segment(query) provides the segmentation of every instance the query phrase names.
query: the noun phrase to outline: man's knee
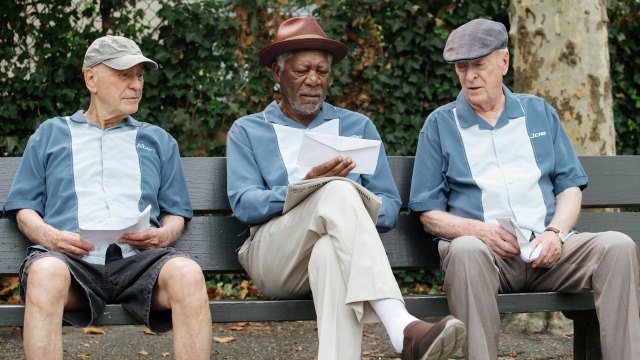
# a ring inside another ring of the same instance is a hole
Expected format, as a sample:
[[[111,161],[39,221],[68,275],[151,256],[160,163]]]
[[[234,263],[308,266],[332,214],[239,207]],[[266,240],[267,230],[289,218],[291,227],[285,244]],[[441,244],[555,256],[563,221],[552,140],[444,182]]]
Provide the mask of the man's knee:
[[[600,234],[600,236],[602,239],[601,245],[605,247],[605,251],[610,252],[622,254],[627,254],[638,251],[637,245],[635,243],[629,236],[623,233],[615,231],[608,231]]]
[[[171,292],[173,289],[177,292],[189,293],[195,291],[206,291],[205,280],[200,266],[194,261],[185,257],[174,257],[166,262],[162,268],[158,282],[161,287],[165,287],[167,291]]]
[[[462,236],[452,241],[449,248],[449,252],[450,256],[461,257],[465,258],[471,255],[481,253],[488,253],[486,244],[478,238],[473,236]]]
[[[457,238],[450,243],[448,249],[444,255],[443,262],[443,268],[446,271],[452,267],[458,268],[462,267],[479,269],[479,266],[492,264],[493,260],[489,249],[483,241],[476,237],[470,236],[463,236],[458,238]]]
[[[66,264],[60,259],[50,256],[46,256],[34,261],[31,265],[28,271],[27,281],[28,297],[37,293],[47,294],[47,296],[60,296],[62,299],[69,290],[71,282],[71,274]]]
[[[358,192],[354,186],[350,183],[346,181],[336,180],[328,183],[324,185],[322,189],[322,193],[323,199],[329,200],[332,205],[341,206],[342,203],[347,202],[351,202],[355,200],[359,203],[361,203]]]

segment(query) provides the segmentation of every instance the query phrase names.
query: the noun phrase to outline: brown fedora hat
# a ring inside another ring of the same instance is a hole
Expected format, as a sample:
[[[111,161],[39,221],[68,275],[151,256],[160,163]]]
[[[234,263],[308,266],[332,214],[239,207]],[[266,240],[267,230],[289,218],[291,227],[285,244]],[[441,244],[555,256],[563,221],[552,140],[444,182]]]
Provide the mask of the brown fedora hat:
[[[332,40],[328,38],[320,26],[316,18],[309,16],[290,18],[283,22],[278,29],[274,42],[261,48],[259,52],[259,58],[260,64],[265,66],[270,67],[277,56],[284,52],[304,49],[311,50],[323,50],[332,54],[334,65],[342,60],[346,55],[348,50],[346,45],[338,41]]]

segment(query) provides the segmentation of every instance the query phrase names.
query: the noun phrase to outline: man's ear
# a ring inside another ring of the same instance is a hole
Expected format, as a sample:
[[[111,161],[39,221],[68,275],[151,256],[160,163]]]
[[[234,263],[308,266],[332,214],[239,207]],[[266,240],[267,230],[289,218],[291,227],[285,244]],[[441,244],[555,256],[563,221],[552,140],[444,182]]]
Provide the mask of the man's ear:
[[[504,77],[507,73],[509,68],[509,64],[510,54],[508,50],[507,50],[502,54],[503,56],[502,61],[503,69],[502,74]]]
[[[280,82],[280,73],[281,69],[280,68],[276,62],[273,62],[271,67],[273,76],[275,82],[279,84]]]
[[[96,84],[97,76],[96,72],[94,68],[87,68],[84,72],[83,74],[85,82],[85,84],[88,90],[92,93],[96,93],[97,91],[97,86]]]

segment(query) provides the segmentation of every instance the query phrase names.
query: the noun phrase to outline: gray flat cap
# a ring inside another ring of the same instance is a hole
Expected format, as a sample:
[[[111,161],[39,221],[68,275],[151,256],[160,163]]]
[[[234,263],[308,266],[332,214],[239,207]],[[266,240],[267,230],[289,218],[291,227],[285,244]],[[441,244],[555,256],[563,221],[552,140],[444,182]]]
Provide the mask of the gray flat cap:
[[[90,45],[85,54],[82,70],[83,72],[88,68],[95,66],[102,63],[116,70],[124,70],[132,67],[143,62],[149,69],[157,70],[158,66],[154,61],[142,55],[141,51],[137,44],[132,40],[121,36],[114,36],[108,35],[97,39]]]
[[[463,25],[451,32],[447,40],[443,54],[445,60],[449,62],[454,62],[466,60],[474,60],[488,55],[495,50],[507,48],[508,34],[505,26],[501,23],[485,19],[475,19]]]

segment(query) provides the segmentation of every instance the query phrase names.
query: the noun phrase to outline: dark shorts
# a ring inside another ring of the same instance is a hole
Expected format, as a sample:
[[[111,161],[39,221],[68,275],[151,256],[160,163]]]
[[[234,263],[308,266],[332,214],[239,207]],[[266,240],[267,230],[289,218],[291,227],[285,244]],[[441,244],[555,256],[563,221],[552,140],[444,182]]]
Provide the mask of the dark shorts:
[[[126,258],[108,259],[105,265],[93,264],[84,261],[78,257],[64,253],[37,249],[32,249],[20,268],[20,276],[21,286],[20,293],[23,303],[26,298],[28,273],[31,266],[38,259],[48,256],[58,258],[67,264],[72,278],[84,292],[89,304],[89,308],[78,311],[65,311],[63,317],[64,321],[74,325],[83,326],[88,326],[102,313],[106,304],[121,304],[132,316],[155,332],[163,332],[171,330],[172,326],[171,315],[171,310],[155,311],[151,309],[152,293],[161,269],[168,260],[175,257],[189,257],[173,248],[161,248],[142,251],[135,255]]]

